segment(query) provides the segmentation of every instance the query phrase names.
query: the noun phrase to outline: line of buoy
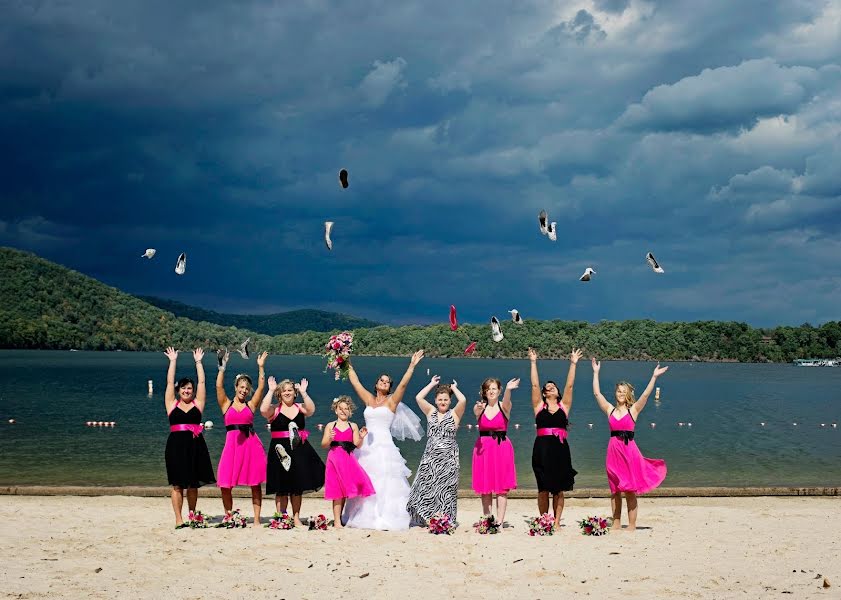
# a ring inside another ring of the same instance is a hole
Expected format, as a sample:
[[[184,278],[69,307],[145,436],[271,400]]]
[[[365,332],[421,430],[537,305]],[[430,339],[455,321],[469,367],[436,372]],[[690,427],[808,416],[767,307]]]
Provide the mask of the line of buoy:
[[[116,425],[116,421],[87,421],[85,426],[92,427],[112,427],[112,428]]]

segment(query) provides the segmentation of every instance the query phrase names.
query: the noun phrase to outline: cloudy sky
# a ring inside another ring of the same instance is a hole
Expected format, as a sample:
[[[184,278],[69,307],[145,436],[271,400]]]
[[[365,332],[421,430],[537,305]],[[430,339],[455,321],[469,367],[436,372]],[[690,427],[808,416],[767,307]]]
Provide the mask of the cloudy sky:
[[[526,319],[740,320],[756,325],[820,323],[841,318],[841,5],[829,1],[633,0],[439,2],[205,1],[190,9],[162,0],[15,1],[0,5],[0,245],[26,249],[132,293],[162,296],[217,310],[258,313],[309,307],[336,310],[392,323],[446,322],[449,304],[457,304],[462,321],[478,323],[517,307]],[[536,215],[543,208],[557,224],[557,242],[540,235]],[[658,276],[645,265],[645,253],[652,250],[667,272]],[[335,221],[332,253],[323,243],[323,221]],[[187,273],[181,278],[172,271],[179,252],[188,253]],[[350,188],[339,187],[337,171],[350,170]],[[588,265],[598,272],[586,285],[577,279]],[[152,262],[139,257],[148,246],[159,250]]]

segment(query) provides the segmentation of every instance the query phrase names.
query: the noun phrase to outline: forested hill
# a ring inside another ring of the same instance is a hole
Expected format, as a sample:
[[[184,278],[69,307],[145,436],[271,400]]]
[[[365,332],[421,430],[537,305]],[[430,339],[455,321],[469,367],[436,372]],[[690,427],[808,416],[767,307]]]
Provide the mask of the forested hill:
[[[137,296],[142,300],[180,317],[250,330],[269,335],[276,335],[309,331],[327,332],[339,329],[346,330],[375,327],[381,324],[365,319],[338,313],[312,309],[305,309],[265,315],[248,315],[221,313],[192,306],[171,300],[147,296]]]
[[[799,357],[830,358],[841,355],[841,321],[830,322],[818,327],[807,325],[760,330],[743,323],[710,321],[687,323],[656,322],[651,320],[586,322],[556,321],[529,321],[519,326],[509,321],[502,322],[505,338],[499,343],[493,343],[489,325],[461,325],[455,333],[446,325],[354,328],[356,354],[407,356],[420,347],[430,356],[461,356],[470,341],[477,341],[475,357],[524,358],[528,347],[535,347],[543,358],[566,356],[574,346],[605,359],[768,361],[787,362]],[[112,350],[116,349],[159,351],[171,344],[182,350],[201,345],[209,350],[222,346],[235,347],[248,335],[252,340],[252,348],[278,354],[321,354],[328,334],[311,331],[275,336],[180,317],[84,275],[25,252],[0,247],[0,348],[22,348]]]

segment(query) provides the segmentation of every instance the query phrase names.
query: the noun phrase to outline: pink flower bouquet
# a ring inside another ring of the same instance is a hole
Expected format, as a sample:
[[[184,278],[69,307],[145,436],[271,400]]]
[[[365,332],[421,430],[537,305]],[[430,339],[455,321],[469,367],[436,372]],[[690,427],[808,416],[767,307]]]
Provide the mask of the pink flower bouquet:
[[[583,519],[579,524],[582,531],[582,535],[588,535],[597,536],[606,535],[609,531],[609,529],[612,519],[594,516]]]
[[[438,535],[441,534],[445,534],[450,535],[454,533],[456,527],[448,515],[438,513],[432,516],[429,520],[428,525],[428,529],[430,533]]]
[[[553,535],[555,520],[553,516],[548,513],[541,514],[541,516],[531,519],[529,523],[529,527],[528,536],[540,536]]]
[[[353,334],[346,331],[336,335],[333,335],[325,346],[327,363],[325,370],[332,369],[335,371],[335,380],[343,379],[347,379],[349,368],[348,361],[352,349],[353,339]]]
[[[288,530],[295,527],[293,518],[285,511],[281,513],[275,513],[269,523],[265,527],[272,529]]]
[[[197,510],[195,511],[190,510],[188,514],[188,526],[193,529],[198,528],[208,528],[208,521],[204,514],[200,511]]]
[[[247,524],[246,518],[241,515],[239,509],[235,509],[230,513],[226,514],[223,518],[222,522],[216,525],[217,528],[245,528]]]
[[[325,515],[319,514],[316,518],[310,517],[309,520],[309,530],[326,530],[328,526],[328,520]]]
[[[499,533],[501,523],[497,522],[492,514],[480,518],[478,522],[473,525],[478,534],[495,534]]]

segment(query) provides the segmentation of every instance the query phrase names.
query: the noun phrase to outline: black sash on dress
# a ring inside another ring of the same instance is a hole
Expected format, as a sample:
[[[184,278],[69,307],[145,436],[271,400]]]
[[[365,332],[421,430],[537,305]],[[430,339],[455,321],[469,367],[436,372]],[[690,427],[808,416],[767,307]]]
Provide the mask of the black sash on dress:
[[[329,443],[331,448],[336,447],[340,447],[344,449],[350,455],[356,448],[355,443],[348,441],[333,441]]]
[[[624,430],[617,430],[611,432],[611,437],[618,437],[624,440],[624,444],[628,446],[628,442],[634,439],[634,431]]]
[[[242,432],[247,433],[250,435],[255,435],[256,433],[253,427],[253,424],[242,424],[236,425],[226,425],[226,431],[231,431],[238,430]]]
[[[485,437],[489,436],[495,438],[497,441],[498,445],[507,438],[507,432],[503,430],[484,430],[479,432],[480,437]]]

